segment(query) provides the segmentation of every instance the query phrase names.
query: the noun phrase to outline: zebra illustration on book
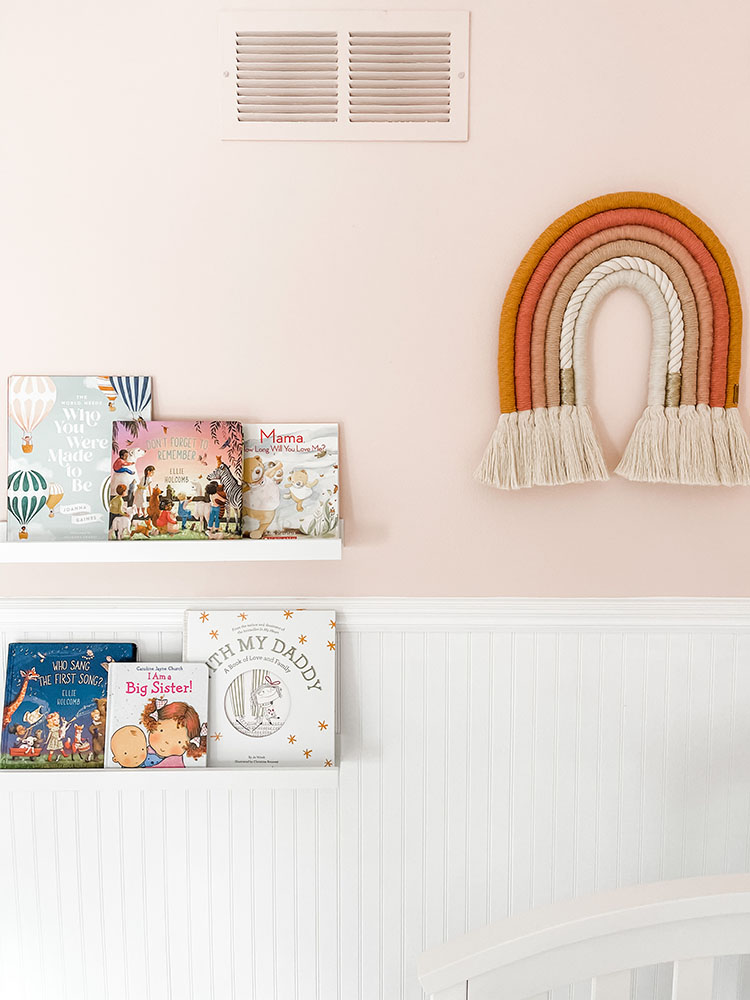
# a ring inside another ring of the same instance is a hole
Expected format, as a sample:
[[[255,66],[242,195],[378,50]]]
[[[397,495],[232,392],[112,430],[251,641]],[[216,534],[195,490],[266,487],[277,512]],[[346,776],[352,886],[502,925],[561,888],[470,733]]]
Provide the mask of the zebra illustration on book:
[[[222,459],[221,456],[217,456],[217,467],[206,476],[208,482],[217,482],[222,486],[226,495],[228,511],[227,516],[227,530],[229,530],[229,522],[233,519],[235,526],[234,533],[241,534],[241,517],[243,501],[243,492],[242,483],[236,479],[232,472]]]

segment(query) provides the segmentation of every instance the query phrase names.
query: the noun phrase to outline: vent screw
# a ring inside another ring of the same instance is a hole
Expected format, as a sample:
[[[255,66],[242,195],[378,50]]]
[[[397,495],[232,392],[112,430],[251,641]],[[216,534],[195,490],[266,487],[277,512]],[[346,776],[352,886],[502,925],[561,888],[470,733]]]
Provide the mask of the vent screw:
[[[460,79],[464,79],[465,77],[465,72],[462,71],[458,73],[458,78]]]
[[[228,75],[230,75],[229,71],[224,70],[223,75],[225,78],[230,76]]]

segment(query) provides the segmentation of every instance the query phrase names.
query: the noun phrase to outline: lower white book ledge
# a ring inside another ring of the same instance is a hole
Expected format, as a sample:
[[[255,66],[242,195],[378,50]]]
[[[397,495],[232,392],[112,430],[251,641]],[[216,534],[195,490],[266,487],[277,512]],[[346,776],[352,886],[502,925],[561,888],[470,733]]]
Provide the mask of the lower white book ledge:
[[[156,562],[295,561],[341,560],[343,541],[343,521],[339,521],[339,537],[327,538],[306,537],[279,539],[233,539],[214,541],[154,540],[48,541],[8,541],[9,522],[0,522],[0,563],[123,563]]]
[[[334,789],[338,787],[338,767],[293,768],[289,767],[223,768],[104,769],[100,768],[0,769],[0,792],[42,792],[157,790],[199,790],[203,791],[220,790],[287,789]]]

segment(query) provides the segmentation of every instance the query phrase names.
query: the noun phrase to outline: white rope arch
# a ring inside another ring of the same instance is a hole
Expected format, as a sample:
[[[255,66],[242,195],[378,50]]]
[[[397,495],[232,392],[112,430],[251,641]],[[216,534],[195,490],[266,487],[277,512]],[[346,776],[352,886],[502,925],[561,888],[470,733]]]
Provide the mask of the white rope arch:
[[[576,405],[588,405],[587,352],[588,330],[595,311],[602,299],[616,287],[631,287],[638,291],[649,308],[652,324],[652,343],[649,368],[648,405],[664,405],[665,401],[668,359],[674,328],[666,299],[658,285],[646,274],[633,270],[611,271],[591,287],[577,315],[572,338],[572,365],[574,376]]]
[[[593,290],[602,281],[618,274],[629,274],[638,275],[646,281],[621,280],[615,283],[608,282],[607,289],[621,285],[630,285],[640,290],[651,309],[651,298],[645,289],[650,286],[660,295],[667,311],[668,321],[666,350],[664,356],[664,374],[677,374],[681,372],[684,343],[684,317],[678,293],[667,274],[653,262],[641,257],[622,256],[611,259],[600,264],[581,280],[571,296],[563,317],[560,345],[560,371],[574,367],[578,377],[581,365],[574,365],[574,344],[577,321],[582,308]],[[661,358],[663,329],[654,330],[654,340],[652,352],[652,376],[655,353]],[[596,299],[597,304],[605,293],[599,293]],[[586,357],[579,354],[582,361]],[[657,332],[660,338],[657,344]]]

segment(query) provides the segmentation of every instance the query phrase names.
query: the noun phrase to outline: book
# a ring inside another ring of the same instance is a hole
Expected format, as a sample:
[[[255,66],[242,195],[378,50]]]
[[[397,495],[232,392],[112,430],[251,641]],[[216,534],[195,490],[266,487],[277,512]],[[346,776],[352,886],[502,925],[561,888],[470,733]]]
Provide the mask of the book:
[[[102,767],[104,760],[108,672],[114,661],[136,660],[136,645],[123,642],[58,643],[53,642],[14,642],[9,645],[0,749],[0,768],[26,767]]]
[[[209,670],[208,765],[223,767],[246,766],[296,766],[329,767],[335,764],[335,672],[336,644],[335,613],[309,610],[257,611],[239,609],[235,610],[185,612],[184,659],[205,661]]]
[[[111,665],[109,673],[105,768],[202,767],[206,764],[207,726],[208,670],[204,662],[161,663],[151,662],[118,662]]]
[[[337,424],[243,424],[244,444],[243,477],[244,482],[243,535],[255,539],[264,538],[334,537],[338,535],[339,503],[339,456]]]
[[[241,534],[243,436],[239,421],[149,421],[135,425],[117,420],[112,427],[112,472],[109,487],[109,538],[116,540],[145,541],[150,539],[173,540],[196,540],[236,538]]]
[[[13,375],[8,382],[8,507],[10,518],[18,523],[8,530],[9,541],[102,540],[107,538],[108,489],[113,419],[137,424],[151,418],[151,378],[146,376],[35,376]]]

